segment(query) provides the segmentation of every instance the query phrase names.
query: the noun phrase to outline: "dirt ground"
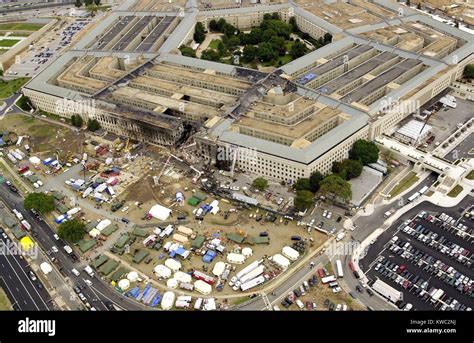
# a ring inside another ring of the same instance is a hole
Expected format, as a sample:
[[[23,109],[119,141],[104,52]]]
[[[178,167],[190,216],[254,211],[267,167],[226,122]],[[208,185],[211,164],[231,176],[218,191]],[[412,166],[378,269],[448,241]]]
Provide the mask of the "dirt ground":
[[[73,133],[70,129],[57,125],[51,124],[23,114],[9,114],[0,121],[0,131],[14,131],[18,136],[27,135],[31,138],[24,140],[24,144],[29,144],[31,149],[31,154],[42,158],[49,154],[55,154],[59,152],[60,158],[69,153],[80,153],[82,150],[82,143],[84,139],[84,134],[80,133]]]

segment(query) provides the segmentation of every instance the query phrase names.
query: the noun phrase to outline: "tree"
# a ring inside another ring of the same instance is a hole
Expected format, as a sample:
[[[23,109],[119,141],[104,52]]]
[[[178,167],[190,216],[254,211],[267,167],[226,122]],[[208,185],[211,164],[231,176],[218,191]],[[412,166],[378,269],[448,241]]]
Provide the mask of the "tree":
[[[261,62],[266,62],[270,61],[274,59],[278,56],[278,52],[274,50],[272,45],[268,42],[262,42],[264,43],[260,43],[258,47],[257,54],[258,57]]]
[[[101,2],[101,0],[94,0],[94,4],[97,6],[100,6]]]
[[[312,206],[313,202],[313,200],[314,194],[309,191],[305,190],[301,190],[296,192],[296,194],[294,202],[295,207],[299,210],[303,210],[308,208]]]
[[[195,31],[193,37],[193,38],[195,42],[200,44],[201,43],[204,41],[206,36],[205,31],[204,25],[200,22],[197,22],[195,26]]]
[[[417,9],[420,10],[422,9],[421,4],[421,0],[417,5]]]
[[[217,25],[217,31],[222,32],[223,29],[226,24],[226,23],[225,19],[222,18],[218,20]]]
[[[91,119],[93,120],[89,120],[87,124],[87,129],[92,132],[94,132],[100,129],[101,127],[100,123],[95,119]]]
[[[261,177],[260,177],[253,180],[252,186],[260,191],[264,191],[268,186],[268,181],[265,179]]]
[[[315,170],[312,174],[311,172],[310,179],[309,177],[311,191],[315,193],[316,192],[320,189],[320,183],[324,178],[324,177],[320,172],[316,171]]]
[[[217,50],[220,55],[220,56],[224,55],[227,49],[225,45],[222,41],[219,41],[218,45],[217,46]]]
[[[72,243],[76,243],[81,240],[84,236],[85,232],[85,224],[80,221],[74,219],[69,221],[64,222],[59,226],[58,231],[58,236],[63,239]]]
[[[259,28],[253,28],[246,36],[247,44],[257,45],[258,44],[261,42],[262,30]]]
[[[76,0],[75,3],[75,7],[79,8],[83,5],[81,0]]]
[[[320,186],[320,193],[327,196],[329,195],[333,197],[339,198],[345,201],[350,200],[352,196],[351,185],[346,181],[339,176],[340,175],[332,174],[327,176],[321,181]]]
[[[298,32],[299,30],[296,20],[296,17],[294,16],[289,19],[289,24],[291,28],[292,32]]]
[[[212,19],[209,23],[209,29],[214,32],[219,31],[219,27],[216,20],[214,19]]]
[[[406,0],[406,6],[409,6],[410,8],[411,4],[410,0]]]
[[[219,61],[221,56],[220,55],[218,52],[212,49],[207,49],[203,51],[201,55],[201,59],[205,60],[214,61]]]
[[[306,45],[303,43],[298,39],[298,41],[297,39],[291,48],[290,53],[290,55],[294,58],[292,59],[296,59],[306,54],[307,49]]]
[[[235,35],[235,34],[237,30],[234,26],[228,23],[226,23],[222,29],[222,33],[226,36],[229,37]]]
[[[184,45],[183,45],[178,49],[180,50],[182,55],[184,56],[196,58],[196,54],[194,50],[190,47],[188,47]]]
[[[362,139],[355,142],[350,151],[349,154],[350,159],[359,160],[364,165],[371,163],[375,163],[378,159],[379,150],[375,143]]]
[[[34,209],[36,211],[42,214],[45,214],[53,211],[55,207],[54,202],[54,197],[50,195],[43,193],[29,193],[24,200],[24,205],[25,209],[30,210]]]
[[[256,57],[257,53],[257,49],[255,46],[251,45],[246,45],[243,50],[243,54],[242,61],[245,63],[249,63],[253,61]]]
[[[92,5],[93,4],[93,0],[84,0],[84,5],[85,3],[86,7]]]
[[[226,45],[227,49],[232,51],[233,50],[238,46],[240,45],[240,40],[239,36],[237,36],[233,35],[235,36],[226,37],[225,36],[223,40],[225,43],[225,47]]]
[[[268,30],[263,31],[261,39],[262,42],[268,42],[273,38],[271,37],[277,36],[277,34],[274,30],[270,29],[266,29]]]
[[[332,40],[332,34],[327,32],[327,33],[324,34],[323,40],[324,44],[330,43]]]
[[[347,159],[343,161],[343,164],[347,180],[357,177],[362,173],[363,165],[359,160],[357,160]]]
[[[82,127],[83,123],[83,120],[81,116],[79,115],[72,115],[71,118],[71,124],[74,126],[79,128]]]
[[[16,105],[23,110],[29,112],[32,108],[32,106],[30,104],[29,98],[24,95],[16,102]]]
[[[280,16],[278,12],[273,12],[275,13],[272,13],[271,19],[276,20],[280,20]]]
[[[265,14],[264,15],[263,20],[270,20],[272,19],[272,15],[268,13],[267,13]]]
[[[465,77],[469,79],[473,79],[474,77],[474,64],[467,64],[464,70],[464,77]]]
[[[310,191],[311,191],[310,180],[307,178],[300,178],[295,182],[293,186],[294,190],[299,191],[303,190]]]

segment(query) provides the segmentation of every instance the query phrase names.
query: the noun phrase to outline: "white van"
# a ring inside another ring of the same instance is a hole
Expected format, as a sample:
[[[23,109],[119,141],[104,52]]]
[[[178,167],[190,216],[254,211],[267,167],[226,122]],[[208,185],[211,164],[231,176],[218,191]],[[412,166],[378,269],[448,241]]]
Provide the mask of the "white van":
[[[301,309],[305,308],[304,307],[304,306],[303,302],[299,299],[296,300],[296,305]]]
[[[88,265],[84,268],[84,271],[92,277],[94,277],[94,273],[92,268]]]

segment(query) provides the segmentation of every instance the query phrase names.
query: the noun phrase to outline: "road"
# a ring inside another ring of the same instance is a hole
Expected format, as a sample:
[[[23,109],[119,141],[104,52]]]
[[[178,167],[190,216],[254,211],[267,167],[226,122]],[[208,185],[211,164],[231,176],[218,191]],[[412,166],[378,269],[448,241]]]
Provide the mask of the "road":
[[[380,206],[374,209],[374,213],[369,216],[361,216],[354,220],[354,223],[358,228],[352,232],[352,237],[357,241],[361,242],[367,237],[376,229],[381,227],[386,219],[383,214],[393,208],[397,208],[399,203],[396,202],[394,203]],[[400,204],[406,204],[409,197],[418,191],[425,186],[429,186],[436,182],[438,175],[434,173],[432,173],[419,183],[416,187],[401,198],[404,202]]]
[[[48,293],[43,286],[39,290],[38,284],[42,285],[39,280],[32,281],[28,275],[31,270],[26,261],[17,254],[11,252],[10,248],[5,247],[5,254],[0,253],[0,285],[6,293],[12,304],[13,308],[25,311],[45,311],[53,309],[52,300]],[[3,245],[9,241],[0,236],[0,241]]]
[[[68,244],[61,240],[57,241],[53,236],[55,232],[48,224],[32,215],[29,211],[24,210],[23,205],[23,199],[10,191],[7,186],[4,184],[0,186],[0,198],[11,208],[15,208],[21,212],[26,220],[37,230],[37,235],[36,240],[43,250],[47,251],[51,251],[52,246],[57,246],[59,250],[54,256],[59,260],[57,265],[67,282],[72,286],[79,284],[84,287],[82,292],[85,296],[90,305],[94,307],[98,310],[108,310],[107,303],[112,303],[115,307],[125,310],[143,310],[147,308],[121,295],[103,281],[96,276],[92,278],[88,276],[82,271],[86,264],[84,261],[73,262],[62,247]],[[74,268],[81,272],[81,276],[77,277],[70,271]],[[82,279],[86,278],[93,282],[91,287],[87,286]],[[75,297],[74,292],[70,295]]]

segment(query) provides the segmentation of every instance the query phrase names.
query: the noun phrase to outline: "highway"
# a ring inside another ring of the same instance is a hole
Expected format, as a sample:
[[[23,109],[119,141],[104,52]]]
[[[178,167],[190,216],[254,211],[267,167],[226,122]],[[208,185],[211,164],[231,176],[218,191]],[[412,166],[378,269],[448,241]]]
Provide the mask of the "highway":
[[[83,269],[87,263],[81,260],[74,262],[63,248],[67,243],[61,240],[57,241],[53,236],[55,232],[48,224],[34,216],[23,208],[23,198],[11,192],[4,183],[0,187],[0,199],[10,208],[15,208],[21,212],[25,218],[37,232],[37,236],[34,238],[44,251],[51,251],[52,246],[57,246],[59,251],[53,255],[59,260],[56,265],[70,286],[81,285],[83,288],[82,292],[91,306],[98,310],[107,310],[112,303],[116,309],[123,310],[143,310],[148,308],[123,296],[117,292],[109,285],[95,275],[93,279],[85,273]],[[78,278],[70,271],[75,268],[82,273]],[[93,283],[90,287],[86,285],[83,279],[88,279]],[[77,309],[81,309],[79,298]],[[75,293],[71,292],[71,296],[76,297]]]
[[[5,251],[0,252],[0,286],[3,288],[11,302],[14,309],[18,309],[24,311],[45,311],[54,309],[50,296],[43,286],[39,289],[40,280],[32,281],[28,275],[31,270],[26,261],[17,254],[11,253],[10,247],[4,246]],[[5,244],[9,241],[0,236],[1,244]]]

